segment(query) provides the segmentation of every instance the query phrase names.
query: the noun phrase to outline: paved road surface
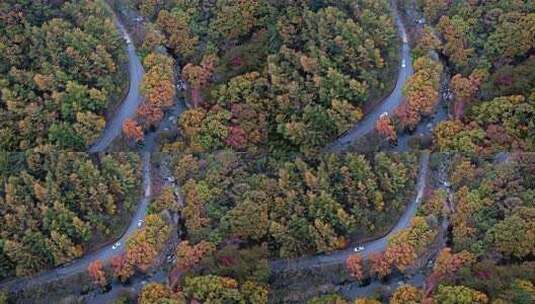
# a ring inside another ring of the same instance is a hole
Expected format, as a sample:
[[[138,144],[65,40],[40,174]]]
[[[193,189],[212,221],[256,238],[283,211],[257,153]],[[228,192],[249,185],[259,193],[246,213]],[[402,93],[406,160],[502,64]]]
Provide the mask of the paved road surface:
[[[272,271],[277,272],[288,270],[299,270],[312,268],[335,264],[344,263],[348,256],[354,254],[354,246],[361,245],[366,248],[359,253],[366,259],[372,253],[380,252],[385,250],[390,237],[401,230],[409,227],[411,219],[416,215],[417,209],[422,200],[426,184],[429,159],[429,152],[421,152],[417,185],[417,194],[415,198],[409,205],[393,229],[385,236],[377,240],[362,244],[352,244],[349,248],[322,255],[310,256],[288,260],[278,260],[271,263]]]
[[[114,249],[114,243],[100,249],[93,253],[90,253],[63,266],[30,277],[7,281],[0,284],[0,288],[7,288],[14,291],[33,285],[51,281],[74,274],[86,271],[89,264],[96,260],[107,261],[112,257],[123,252],[126,241],[139,227],[139,222],[145,218],[150,200],[151,194],[151,172],[150,153],[155,147],[155,142],[156,134],[150,133],[146,138],[142,156],[142,161],[143,193],[135,212],[127,229],[118,241],[121,245]],[[104,152],[109,145],[121,131],[123,121],[127,118],[133,116],[141,100],[139,89],[143,75],[143,69],[132,42],[127,45],[129,71],[130,77],[130,87],[128,95],[121,105],[116,114],[109,122],[104,131],[100,139],[91,147],[90,152]],[[124,36],[129,37],[123,24],[117,18],[115,23]],[[160,131],[171,122],[162,123],[157,132]],[[174,110],[170,112],[178,113]]]
[[[401,66],[399,72],[395,88],[392,92],[382,103],[377,106],[370,112],[366,114],[366,116],[343,135],[337,139],[331,144],[326,147],[326,151],[338,151],[342,150],[358,139],[368,134],[374,130],[376,125],[376,122],[383,113],[393,114],[395,109],[400,105],[403,100],[403,95],[402,93],[404,85],[413,73],[413,69],[411,63],[411,53],[406,31],[405,27],[397,11],[394,8],[393,14],[402,39],[401,54],[401,62],[405,62],[405,67]]]
[[[127,44],[128,67],[129,81],[129,90],[127,95],[117,110],[115,114],[107,123],[101,136],[89,149],[90,152],[98,152],[105,151],[111,143],[122,131],[122,125],[126,119],[135,116],[136,111],[142,100],[140,92],[140,87],[144,72],[141,62],[137,54],[131,38],[123,24],[116,17],[116,24],[123,36],[127,38],[130,43]]]
[[[75,260],[68,264],[27,278],[22,278],[2,283],[0,287],[9,289],[13,291],[17,291],[37,284],[48,282],[63,278],[71,275],[86,271],[90,263],[96,260],[107,261],[112,257],[123,252],[125,247],[126,240],[137,230],[139,221],[145,218],[150,200],[151,192],[150,157],[150,153],[143,153],[142,157],[143,169],[143,195],[133,216],[130,224],[126,231],[118,241],[121,245],[114,250],[113,244],[102,248],[93,253],[90,253],[80,258]]]
[[[143,148],[143,184],[144,194],[139,203],[137,209],[127,230],[119,241],[122,245],[115,250],[110,245],[74,261],[67,265],[31,277],[14,280],[0,284],[0,288],[8,288],[15,291],[31,285],[52,281],[70,275],[86,271],[88,264],[97,259],[104,261],[108,260],[113,256],[123,252],[125,242],[138,228],[138,222],[146,216],[151,194],[150,153],[156,149],[156,141],[159,134],[169,128],[177,117],[184,111],[185,105],[180,101],[168,114],[157,130],[146,135]],[[374,130],[376,121],[383,112],[393,113],[393,110],[402,102],[402,87],[413,72],[411,65],[410,48],[407,42],[407,35],[398,13],[394,12],[396,22],[402,38],[401,57],[406,63],[406,67],[401,67],[396,86],[392,94],[371,112],[345,135],[336,140],[328,149],[342,149],[350,143]],[[101,138],[91,147],[90,152],[97,152],[104,151],[116,137],[120,134],[124,120],[134,115],[137,108],[141,101],[139,89],[143,73],[143,68],[133,45],[129,44],[127,49],[129,62],[130,86],[128,95],[121,105],[115,116],[109,122]],[[411,203],[394,228],[388,235],[380,239],[364,244],[366,248],[361,254],[366,257],[371,253],[381,251],[385,249],[388,237],[398,231],[407,227],[416,213],[417,208],[421,202],[426,179],[429,156],[425,151],[420,158],[420,170],[417,186],[417,196]],[[343,262],[347,256],[353,253],[353,246],[347,249],[335,252],[329,255],[307,257],[295,259],[290,263],[280,260],[272,263],[274,272],[290,267],[299,269]],[[125,28],[117,19],[117,26],[126,37],[128,35]]]

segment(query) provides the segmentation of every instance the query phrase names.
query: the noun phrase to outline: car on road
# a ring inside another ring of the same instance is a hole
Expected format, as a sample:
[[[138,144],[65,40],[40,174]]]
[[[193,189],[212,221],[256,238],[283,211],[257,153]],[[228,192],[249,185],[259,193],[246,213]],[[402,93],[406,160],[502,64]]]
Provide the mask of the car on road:
[[[403,59],[401,63],[401,67],[404,68],[406,68],[406,61]]]
[[[116,242],[112,247],[113,250],[115,250],[121,246],[121,242]]]
[[[137,226],[140,227],[144,224],[144,220],[143,219],[139,219],[141,220],[138,220]]]
[[[125,35],[124,37],[124,41],[125,40],[127,44],[131,44],[132,42],[130,38],[128,37],[130,36]]]
[[[380,115],[380,119],[381,118],[389,116],[389,113],[388,112],[384,112]]]
[[[354,252],[359,253],[357,252],[362,252],[365,248],[364,246],[358,246],[354,248]]]

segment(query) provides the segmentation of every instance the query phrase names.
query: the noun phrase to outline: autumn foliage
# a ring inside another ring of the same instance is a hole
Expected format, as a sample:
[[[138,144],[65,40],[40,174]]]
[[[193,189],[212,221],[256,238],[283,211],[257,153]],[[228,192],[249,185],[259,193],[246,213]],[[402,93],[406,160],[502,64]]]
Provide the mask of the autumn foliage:
[[[215,246],[211,243],[206,241],[202,241],[195,245],[190,245],[188,241],[182,241],[177,247],[175,253],[176,259],[177,257],[176,265],[180,270],[184,271],[188,270],[196,265],[206,256],[212,254],[215,250]]]
[[[145,273],[154,263],[157,256],[164,245],[171,228],[161,216],[153,214],[146,216],[143,228],[138,230],[127,240],[125,252],[118,256],[113,257],[111,262],[114,275],[123,282],[127,280],[138,270]]]
[[[142,82],[141,89],[145,99],[143,103],[137,111],[138,119],[145,128],[156,125],[162,120],[164,111],[169,108],[174,104],[176,91],[175,88],[174,63],[173,58],[167,55],[153,52],[146,56],[143,62],[146,72]]]
[[[111,99],[118,97],[127,81],[122,67],[124,58],[123,42],[107,6],[99,1],[32,1],[25,3],[8,0],[0,3],[0,105],[0,151],[25,151],[33,149],[41,151],[86,151],[93,142],[97,140],[106,123],[105,113]]]
[[[123,132],[127,138],[135,141],[138,142],[142,140],[144,135],[142,129],[135,120],[131,119],[128,119],[124,121],[122,128]]]
[[[453,92],[455,96],[455,101],[453,110],[454,118],[461,119],[464,114],[464,109],[467,103],[470,103],[475,96],[478,91],[483,80],[485,76],[485,71],[479,70],[475,70],[470,76],[466,78],[459,74],[453,76],[450,82],[450,87]]]
[[[135,270],[133,266],[128,262],[125,255],[123,254],[112,257],[111,262],[111,267],[113,271],[113,275],[120,280],[120,281],[125,282],[134,274]]]
[[[82,256],[90,245],[100,245],[103,239],[111,238],[115,227],[119,226],[119,214],[127,213],[128,207],[135,204],[138,199],[138,194],[140,166],[139,157],[136,153],[116,153],[97,155],[86,153],[69,153],[65,152],[43,153],[3,153],[2,162],[8,165],[3,167],[0,173],[4,181],[2,185],[3,191],[0,195],[0,280],[12,276],[28,276],[69,262]],[[103,282],[96,263],[93,269],[94,278],[99,284]]]
[[[382,116],[377,120],[376,125],[376,129],[379,134],[384,137],[388,139],[389,141],[394,142],[396,141],[397,137],[396,131],[392,121],[388,115],[384,115],[386,116]]]
[[[190,85],[192,101],[192,105],[194,108],[200,106],[202,102],[201,89],[207,86],[212,75],[214,71],[215,65],[217,62],[217,58],[213,55],[206,55],[198,66],[190,63],[185,66],[182,71],[182,76],[188,83]]]
[[[403,285],[396,290],[390,299],[389,304],[420,304],[423,297],[422,292],[418,289],[410,285]]]
[[[364,279],[363,259],[362,256],[358,255],[350,255],[346,260],[346,268],[351,276],[357,280],[360,281]]]
[[[442,65],[438,62],[433,60],[426,55],[415,60],[414,65],[415,73],[406,83],[403,91],[406,99],[399,108],[397,108],[395,113],[399,121],[401,127],[405,129],[414,129],[420,121],[422,117],[432,114],[433,110],[439,99],[439,82],[442,70]]]
[[[100,260],[96,260],[92,262],[88,266],[87,270],[91,278],[96,285],[98,285],[102,287],[106,286],[107,282],[106,275],[104,271],[103,270],[102,263]]]
[[[376,275],[378,278],[383,279],[388,276],[391,272],[392,270],[392,266],[390,262],[387,258],[384,253],[373,253],[369,255],[370,271],[371,275]]]

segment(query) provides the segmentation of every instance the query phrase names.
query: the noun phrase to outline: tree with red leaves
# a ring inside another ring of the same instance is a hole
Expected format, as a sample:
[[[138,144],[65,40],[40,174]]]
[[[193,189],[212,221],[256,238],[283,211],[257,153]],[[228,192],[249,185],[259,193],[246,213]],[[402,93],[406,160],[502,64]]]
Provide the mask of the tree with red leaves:
[[[187,271],[192,267],[198,264],[202,259],[208,255],[212,254],[215,250],[215,246],[211,243],[207,241],[202,241],[196,245],[192,245],[187,241],[182,241],[176,249],[175,254],[177,258],[176,267],[183,271]]]
[[[241,150],[245,148],[247,143],[247,135],[245,131],[239,126],[231,126],[229,129],[228,136],[225,142],[235,150]]]
[[[199,65],[195,65],[190,63],[185,66],[182,71],[182,76],[189,84],[191,88],[192,102],[192,107],[198,107],[202,102],[202,97],[200,93],[201,89],[208,85],[209,81],[212,76],[217,62],[217,58],[213,55],[209,55],[204,57]]]
[[[348,271],[351,277],[355,278],[356,280],[360,281],[364,279],[363,260],[362,256],[360,255],[350,255],[346,260],[346,268]]]
[[[142,139],[143,141],[144,134],[141,127],[138,124],[135,120],[129,118],[124,121],[122,128],[123,132],[128,139],[133,140],[139,143]]]
[[[134,267],[128,261],[125,255],[123,254],[112,257],[111,261],[111,265],[113,272],[114,276],[118,278],[120,281],[124,282],[128,280],[134,273]]]
[[[395,128],[392,121],[388,115],[383,115],[377,120],[376,127],[377,132],[382,136],[386,137],[390,142],[394,142],[397,140],[397,136]]]
[[[90,263],[87,269],[88,272],[91,278],[95,284],[101,286],[99,287],[103,287],[107,285],[107,281],[105,272],[103,271],[102,262],[99,260],[94,260],[96,261]]]
[[[391,266],[393,265],[391,265],[386,257],[384,252],[380,252],[382,253],[374,253],[370,254],[369,258],[370,266],[371,266],[370,273],[376,275],[378,278],[383,279],[388,276],[391,272],[392,271]]]

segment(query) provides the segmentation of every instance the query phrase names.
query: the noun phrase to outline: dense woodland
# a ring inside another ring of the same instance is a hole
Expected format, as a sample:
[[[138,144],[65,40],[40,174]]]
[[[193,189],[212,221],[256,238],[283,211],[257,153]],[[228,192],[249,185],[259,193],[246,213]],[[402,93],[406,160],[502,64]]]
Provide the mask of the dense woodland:
[[[429,195],[421,210],[423,215],[439,218],[447,216],[451,223],[451,240],[447,247],[442,249],[437,256],[432,269],[425,280],[425,288],[417,288],[406,284],[398,288],[390,295],[380,294],[376,299],[357,299],[354,303],[388,303],[392,304],[413,303],[470,304],[533,303],[535,299],[535,288],[533,284],[535,277],[533,257],[535,246],[534,207],[533,203],[535,184],[535,158],[533,154],[512,154],[504,159],[498,160],[453,155],[448,179],[452,182],[453,195],[448,203],[445,190],[437,190]],[[358,281],[364,280],[368,272],[373,275],[388,276],[394,270],[392,266],[403,272],[405,267],[413,263],[418,255],[418,251],[402,250],[400,248],[417,240],[421,243],[414,248],[424,248],[430,244],[425,241],[434,238],[432,231],[424,228],[425,221],[418,217],[413,220],[412,227],[392,238],[386,251],[380,259],[370,257],[369,266],[357,255],[350,257],[347,262],[347,268],[353,278]],[[307,303],[349,303],[339,295],[330,295],[312,299]],[[420,229],[415,226],[416,221],[420,221]]]
[[[284,258],[328,252],[346,247],[351,238],[381,233],[402,210],[412,193],[417,165],[413,155],[378,154],[371,157],[357,154],[317,155],[318,150],[359,120],[374,94],[386,87],[388,65],[395,61],[395,28],[381,27],[379,33],[373,24],[393,24],[385,2],[362,1],[357,4],[295,1],[296,8],[269,2],[214,1],[213,5],[199,1],[178,1],[173,4],[152,5],[137,4],[137,8],[156,21],[155,28],[165,36],[154,40],[165,44],[183,68],[182,75],[190,87],[185,96],[191,106],[178,121],[182,139],[165,147],[169,150],[178,149],[185,152],[175,162],[175,175],[183,188],[185,206],[182,210],[187,242],[177,248],[178,263],[172,273],[176,279],[170,286],[158,285],[144,288],[140,299],[156,290],[179,303],[193,301],[255,303],[241,287],[251,283],[259,296],[266,287],[266,268],[244,264],[256,258],[264,266],[268,258]],[[412,131],[424,117],[431,116],[441,98],[439,84],[445,68],[454,73],[448,83],[454,98],[449,106],[451,118],[434,129],[435,149],[488,154],[506,150],[529,150],[533,148],[532,137],[534,104],[529,79],[534,30],[529,22],[534,8],[520,2],[417,1],[429,24],[421,28],[413,52],[415,73],[404,88],[405,100],[392,119],[380,121],[377,128],[380,134],[394,141],[397,132]],[[450,248],[441,251],[423,290],[405,284],[383,301],[394,303],[528,303],[534,298],[530,259],[534,247],[529,206],[533,187],[529,171],[530,162],[515,163],[510,182],[496,186],[495,182],[503,167],[476,157],[469,160],[455,159],[460,169],[451,178],[463,179],[485,197],[476,197],[456,180],[454,215],[443,210],[447,195],[442,190],[429,194],[410,226],[390,238],[386,251],[371,255],[366,262],[357,255],[346,261],[347,270],[354,280],[386,279],[394,273],[405,273],[442,233],[440,223],[448,216],[453,219]],[[513,22],[524,47],[507,52],[506,33]],[[515,211],[508,214],[495,206],[516,196]],[[314,299],[309,303],[346,303],[338,295]],[[351,43],[370,44],[365,61],[357,55],[364,50]],[[381,303],[370,299],[360,299],[354,303]],[[191,290],[192,281],[206,282]],[[525,231],[521,240],[512,232]],[[265,296],[258,298],[258,303],[268,302]],[[514,188],[513,194],[499,188]],[[511,243],[522,242],[521,249]],[[351,30],[360,28],[356,37]],[[489,277],[499,277],[490,284]],[[242,18],[233,18],[239,11]]]
[[[368,236],[382,233],[393,224],[392,220],[404,209],[414,186],[416,159],[412,154],[377,154],[371,159],[359,154],[327,155],[318,162],[308,163],[300,159],[285,163],[270,175],[260,162],[250,166],[240,154],[229,149],[200,158],[192,155],[178,156],[175,161],[175,177],[182,188],[185,206],[178,209],[183,215],[185,238],[175,250],[176,262],[169,274],[170,280],[168,285],[157,284],[147,285],[139,296],[139,300],[168,298],[184,304],[189,300],[240,303],[267,303],[268,283],[270,268],[268,259],[294,257],[308,254],[325,253],[344,248],[355,233],[364,234]],[[172,203],[172,191],[165,189],[153,205],[153,212],[177,209]],[[405,236],[400,236],[399,242],[405,242]]]
[[[105,114],[115,101],[120,101],[126,80],[121,65],[124,60],[123,41],[115,26],[107,7],[101,1],[25,1],[5,0],[0,5],[0,149],[6,151],[19,151],[31,149],[42,151],[66,150],[73,151],[86,151],[91,143],[97,139],[106,123]]]
[[[446,56],[453,73],[450,83],[450,88],[455,95],[451,109],[452,119],[438,125],[435,130],[435,144],[439,151],[458,151],[485,154],[506,150],[535,151],[535,109],[534,86],[533,52],[535,45],[535,5],[530,1],[448,1],[420,0],[419,3],[427,20],[436,29],[436,33],[443,43],[438,50]]]
[[[129,283],[139,275],[161,270],[168,279],[166,283],[147,282],[136,297],[138,303],[268,303],[271,261],[333,252],[361,240],[385,235],[414,197],[418,166],[417,153],[323,153],[322,148],[352,127],[392,88],[397,70],[400,43],[388,0],[124,0],[144,31],[136,46],[145,71],[141,91],[144,99],[135,116],[124,123],[123,132],[128,141],[142,143],[145,134],[158,126],[180,97],[189,105],[170,131],[159,138],[162,150],[169,151],[171,178],[157,179],[148,217],[124,245],[124,252],[107,261],[93,261],[86,270],[95,288],[105,290],[117,282]],[[438,152],[453,151],[472,156],[454,155],[449,177],[454,192],[450,197],[444,189],[429,190],[417,214],[408,227],[391,236],[385,249],[364,259],[358,253],[345,260],[346,275],[358,285],[410,272],[416,263],[444,237],[446,243],[426,275],[425,288],[406,285],[372,299],[357,299],[353,303],[452,303],[531,303],[535,301],[534,240],[535,157],[525,153],[492,158],[499,151],[535,149],[535,95],[534,84],[535,6],[531,1],[398,0],[405,10],[414,2],[425,18],[423,23],[413,22],[412,63],[415,72],[404,86],[404,103],[390,116],[382,116],[375,127],[378,134],[394,144],[399,135],[413,131],[445,103],[450,118],[434,127],[432,148]],[[106,155],[50,152],[56,150],[86,150],[103,130],[106,116],[124,92],[123,43],[105,3],[98,1],[6,1],[0,7],[0,151],[34,150],[47,153],[5,153],[0,156],[0,279],[25,276],[66,263],[118,236],[141,195],[139,155],[125,153]],[[309,304],[349,303],[337,294],[310,299]],[[445,81],[453,94],[450,102],[442,96],[441,82],[451,73]],[[449,219],[450,230],[440,226]]]
[[[275,2],[267,1],[179,1],[158,3],[141,1],[133,5],[154,22],[154,28],[148,30],[149,41],[143,46],[150,50],[163,43],[182,67],[182,76],[189,86],[185,96],[192,108],[183,113],[180,120],[180,128],[184,137],[183,149],[192,152],[209,152],[226,148],[249,152],[270,151],[281,156],[293,153],[314,153],[326,143],[343,133],[363,116],[364,108],[386,91],[392,80],[396,57],[397,38],[387,1],[374,1],[362,0],[355,5],[350,1],[315,1],[312,5],[306,1]]]
[[[91,155],[83,153],[56,152],[58,153],[0,153],[0,279],[10,276],[25,276],[66,263],[84,254],[87,248],[106,241],[121,232],[125,221],[130,217],[129,212],[135,208],[139,194],[140,163],[138,154],[128,153],[115,153],[111,155]]]
[[[413,191],[416,172],[415,157],[409,154],[394,155],[378,154],[371,160],[359,154],[348,154],[341,156],[327,155],[317,163],[307,163],[300,159],[283,164],[272,176],[256,172],[254,167],[244,165],[238,154],[229,150],[215,154],[204,161],[188,154],[180,158],[175,169],[178,179],[183,185],[185,204],[183,213],[189,238],[194,242],[206,240],[218,243],[229,239],[238,238],[244,241],[269,242],[274,257],[289,257],[312,253],[327,252],[345,247],[354,233],[366,231],[371,234],[384,231],[392,224],[392,218],[401,213]]]

